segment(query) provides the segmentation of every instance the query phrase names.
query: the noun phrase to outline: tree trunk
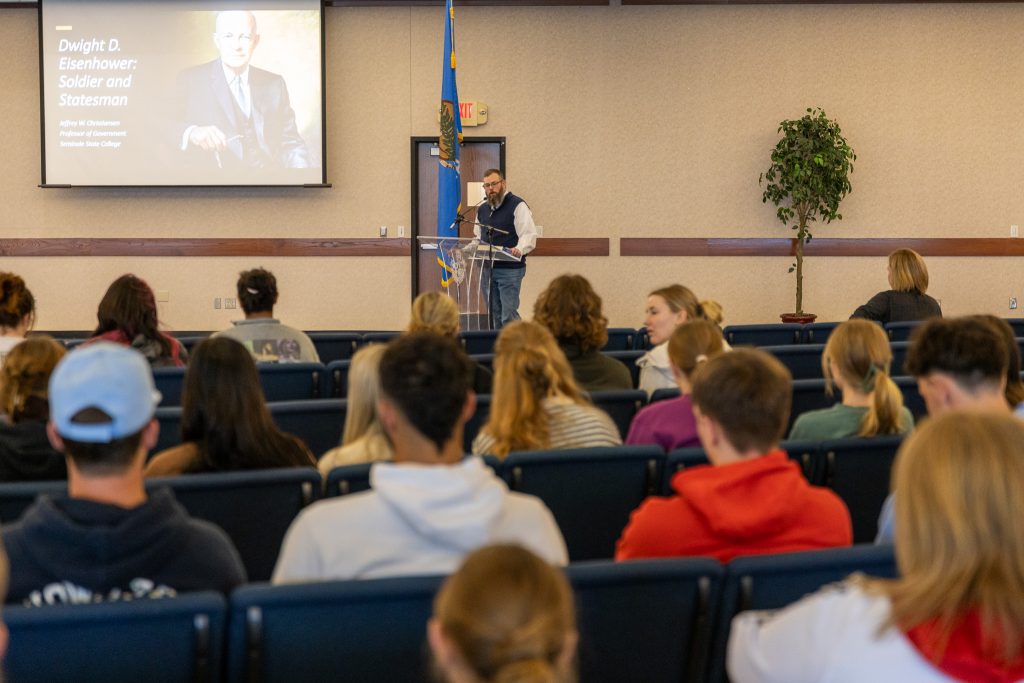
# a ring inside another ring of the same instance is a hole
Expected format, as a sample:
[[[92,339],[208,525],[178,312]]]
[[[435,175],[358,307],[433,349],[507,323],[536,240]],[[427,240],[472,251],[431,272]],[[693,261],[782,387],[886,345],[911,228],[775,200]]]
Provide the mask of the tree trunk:
[[[798,228],[796,246],[795,245],[796,268],[796,314],[803,314],[802,306],[803,290],[803,265],[804,245],[807,232],[807,219],[808,207],[803,204],[797,208]]]

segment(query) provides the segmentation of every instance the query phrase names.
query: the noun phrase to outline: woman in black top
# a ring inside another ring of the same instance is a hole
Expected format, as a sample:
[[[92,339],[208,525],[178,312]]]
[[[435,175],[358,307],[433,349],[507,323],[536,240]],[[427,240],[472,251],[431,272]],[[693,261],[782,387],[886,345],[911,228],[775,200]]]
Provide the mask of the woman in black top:
[[[863,318],[884,323],[922,320],[933,317],[941,317],[942,313],[938,302],[926,293],[929,281],[927,269],[922,257],[911,249],[899,249],[889,254],[888,278],[891,289],[877,294],[866,303],[855,310],[850,318]]]

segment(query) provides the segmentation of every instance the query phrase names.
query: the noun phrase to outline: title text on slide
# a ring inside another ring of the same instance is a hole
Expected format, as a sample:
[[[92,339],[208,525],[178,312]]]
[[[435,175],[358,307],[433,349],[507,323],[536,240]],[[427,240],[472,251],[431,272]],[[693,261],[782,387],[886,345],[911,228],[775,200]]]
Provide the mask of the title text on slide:
[[[72,75],[59,75],[57,86],[60,90],[105,88],[110,89],[130,89],[132,85],[132,73],[121,76],[99,76],[92,74],[83,73]],[[138,64],[138,59],[122,58],[107,59],[96,57],[89,57],[78,59],[67,56],[61,56],[58,63],[58,71],[78,71],[87,70],[110,71],[134,71]],[[128,105],[128,96],[123,94],[107,94],[99,95],[62,92],[57,100],[60,107],[123,107]],[[120,41],[116,38],[101,39],[97,38],[84,38],[76,40],[62,39],[58,42],[58,52],[76,53],[87,56],[95,52],[120,52]]]

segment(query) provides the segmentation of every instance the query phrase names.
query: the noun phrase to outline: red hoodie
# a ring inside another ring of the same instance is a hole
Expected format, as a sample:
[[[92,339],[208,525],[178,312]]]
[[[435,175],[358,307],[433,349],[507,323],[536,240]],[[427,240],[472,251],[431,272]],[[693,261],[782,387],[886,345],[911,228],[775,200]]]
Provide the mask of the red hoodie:
[[[851,520],[845,504],[830,490],[810,485],[783,450],[775,450],[763,456],[725,465],[696,467],[684,470],[673,477],[672,486],[678,495],[669,498],[650,497],[635,510],[617,545],[616,560],[656,557],[705,555],[726,562],[738,555],[788,552],[849,545],[853,542]]]
[[[974,683],[1012,683],[1024,679],[1024,656],[1020,656],[1013,663],[999,663],[998,653],[1002,646],[1003,638],[997,626],[989,634],[984,631],[978,612],[973,610],[954,628],[944,652],[938,649],[940,624],[937,619],[926,622],[909,630],[907,636],[921,654],[946,674],[960,681],[970,681]]]

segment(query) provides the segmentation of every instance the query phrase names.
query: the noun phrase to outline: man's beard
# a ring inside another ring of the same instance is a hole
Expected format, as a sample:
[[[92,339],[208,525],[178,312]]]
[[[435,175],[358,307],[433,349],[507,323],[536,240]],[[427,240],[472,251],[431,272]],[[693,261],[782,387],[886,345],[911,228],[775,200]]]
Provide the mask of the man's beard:
[[[501,203],[503,195],[498,193],[496,193],[487,197],[487,201],[492,210],[496,209]]]

